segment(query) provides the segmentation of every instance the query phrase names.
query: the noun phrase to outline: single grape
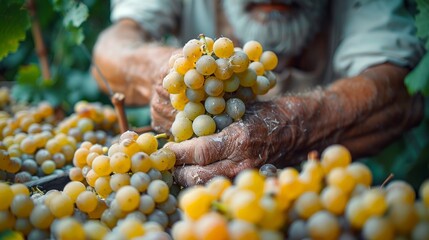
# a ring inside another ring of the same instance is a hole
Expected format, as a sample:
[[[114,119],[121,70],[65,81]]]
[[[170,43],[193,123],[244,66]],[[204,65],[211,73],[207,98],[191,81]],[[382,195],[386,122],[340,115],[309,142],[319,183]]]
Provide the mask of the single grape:
[[[245,105],[243,101],[238,98],[230,98],[226,103],[225,111],[230,117],[236,121],[238,120],[244,115],[245,111]]]
[[[216,126],[215,122],[212,117],[211,117],[208,115],[201,115],[197,117],[196,117],[193,122],[192,125],[193,132],[198,136],[204,136],[212,134],[216,131]]]

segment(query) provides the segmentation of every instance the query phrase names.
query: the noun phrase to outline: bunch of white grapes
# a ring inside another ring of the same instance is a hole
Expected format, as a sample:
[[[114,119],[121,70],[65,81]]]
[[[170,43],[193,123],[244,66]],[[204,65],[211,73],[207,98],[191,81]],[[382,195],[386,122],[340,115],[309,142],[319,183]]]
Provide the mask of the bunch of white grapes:
[[[276,76],[272,71],[277,65],[278,59],[275,53],[271,51],[264,51],[262,45],[256,41],[250,41],[244,44],[243,48],[236,48],[231,40],[226,37],[219,38],[215,41],[211,38],[201,35],[199,39],[191,39],[183,46],[183,52],[172,56],[169,61],[170,72],[163,80],[163,86],[170,94],[170,100],[173,107],[179,111],[171,127],[171,131],[176,141],[183,141],[195,136],[203,136],[212,134],[223,129],[233,122],[241,119],[245,112],[245,103],[255,99],[257,95],[265,94],[276,85]]]

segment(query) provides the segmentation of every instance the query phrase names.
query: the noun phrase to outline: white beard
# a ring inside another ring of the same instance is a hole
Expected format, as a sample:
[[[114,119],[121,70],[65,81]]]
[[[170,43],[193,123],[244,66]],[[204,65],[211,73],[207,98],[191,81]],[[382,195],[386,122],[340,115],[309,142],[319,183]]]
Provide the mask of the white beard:
[[[253,40],[259,41],[264,46],[264,50],[270,50],[282,55],[291,57],[300,53],[304,47],[314,36],[320,29],[322,19],[325,8],[326,0],[280,0],[275,2],[294,3],[297,7],[290,12],[284,12],[276,11],[266,12],[260,11],[258,16],[259,20],[252,16],[250,12],[246,11],[246,6],[251,3],[268,3],[274,1],[264,0],[223,0],[223,7],[225,14],[235,33],[236,37],[242,44],[248,41]]]

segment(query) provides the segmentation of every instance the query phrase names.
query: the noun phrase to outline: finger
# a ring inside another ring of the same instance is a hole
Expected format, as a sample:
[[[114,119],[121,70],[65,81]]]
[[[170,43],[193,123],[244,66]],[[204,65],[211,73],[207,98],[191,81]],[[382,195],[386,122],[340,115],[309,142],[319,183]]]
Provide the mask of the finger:
[[[216,176],[224,176],[231,179],[238,174],[242,170],[259,166],[258,163],[260,162],[256,162],[252,159],[247,159],[240,162],[232,161],[234,160],[226,160],[220,161],[204,166],[192,165],[180,166],[175,168],[174,172],[174,176],[177,182],[181,185],[186,187],[198,184],[204,184],[212,178]]]
[[[176,165],[190,164],[195,165],[199,165],[203,166],[225,159],[233,153],[232,141],[230,141],[231,137],[226,134],[223,130],[222,132],[217,134],[195,138],[178,143],[174,143],[167,146],[176,153]]]
[[[160,98],[167,100],[169,100],[169,93],[165,90],[161,84],[159,84],[154,87],[155,88],[155,92],[157,93]]]

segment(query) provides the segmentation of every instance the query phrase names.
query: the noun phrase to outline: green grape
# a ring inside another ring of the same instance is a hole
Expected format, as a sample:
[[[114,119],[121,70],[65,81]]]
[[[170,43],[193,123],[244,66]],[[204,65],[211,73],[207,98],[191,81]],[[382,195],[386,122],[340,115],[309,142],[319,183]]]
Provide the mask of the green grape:
[[[162,175],[160,171],[154,168],[151,168],[148,172],[148,174],[151,178],[152,182],[154,180],[160,180],[162,179]]]
[[[145,192],[151,181],[151,179],[149,175],[143,172],[136,172],[131,176],[130,181],[131,186],[135,187],[139,192]]]
[[[168,74],[168,75],[164,77],[163,82],[163,88],[167,90],[170,94],[176,94],[181,92],[185,90],[186,88],[186,86],[184,82],[184,76],[179,73],[175,71],[173,71]]]
[[[32,175],[30,173],[23,171],[16,173],[14,179],[14,183],[23,183],[28,182],[32,180]]]
[[[261,55],[259,61],[260,62],[262,63],[265,70],[272,70],[276,67],[278,63],[278,59],[276,54],[274,52],[270,51],[264,51]]]
[[[25,218],[17,218],[15,222],[15,226],[14,227],[15,231],[22,233],[25,237],[26,236],[30,233],[33,228],[32,224],[30,223],[29,219]]]
[[[193,133],[192,126],[192,121],[185,117],[181,117],[183,118],[176,118],[172,124],[171,129],[171,133],[176,137],[178,141],[183,141],[188,139],[192,137]]]
[[[111,229],[117,225],[118,219],[113,213],[110,209],[106,209],[102,214],[100,218],[101,222],[103,222],[107,227],[111,228]]]
[[[204,136],[212,134],[216,131],[216,126],[215,122],[212,117],[211,117],[208,115],[200,115],[193,120],[192,127],[194,133],[198,136]]]
[[[365,239],[372,240],[383,240],[394,239],[394,228],[390,221],[388,219],[380,217],[370,217],[365,223],[362,230],[362,234]]]
[[[269,79],[270,84],[270,88],[272,88],[276,85],[277,81],[277,76],[271,71],[265,71],[264,76],[267,77],[268,81]]]
[[[232,76],[224,81],[224,91],[230,93],[234,92],[239,88],[240,84],[240,80],[236,74],[233,74]]]
[[[150,222],[155,222],[162,226],[164,228],[166,228],[168,225],[168,217],[166,213],[158,209],[154,209],[152,213],[150,215],[149,213],[148,220]]]
[[[318,194],[314,192],[305,192],[295,201],[294,206],[295,211],[298,213],[299,217],[305,220],[308,219],[314,214],[319,211],[323,209],[322,203]]]
[[[144,214],[148,214],[152,213],[155,208],[155,203],[152,197],[146,194],[142,194],[139,201],[139,211],[143,213]]]
[[[44,174],[47,174],[45,175],[51,174],[55,171],[56,167],[55,162],[51,160],[47,160],[42,163],[41,168]]]
[[[205,108],[207,112],[214,115],[219,114],[221,114],[225,109],[225,101],[223,97],[218,97],[208,96],[204,103]]]
[[[213,119],[215,122],[216,126],[216,130],[219,131],[223,130],[226,127],[233,123],[233,119],[226,113],[221,113],[223,114],[215,115],[213,118]]]
[[[14,197],[12,203],[11,202],[10,208],[11,212],[17,217],[23,218],[28,217],[29,217],[32,211],[34,206],[34,202],[33,201],[29,196],[23,194],[19,194],[15,196]]]
[[[129,213],[128,213],[126,217],[124,218],[127,219],[133,218],[138,220],[144,223],[145,221],[146,223],[147,219],[146,215],[141,212],[137,210]]]
[[[250,62],[248,57],[247,54],[242,51],[235,51],[233,55],[229,58],[230,64],[230,66],[233,71],[233,72],[238,73],[245,71],[248,67]]]
[[[257,76],[256,81],[256,83],[251,87],[253,92],[257,95],[263,95],[267,93],[270,89],[270,83],[268,79],[264,76]]]
[[[262,45],[259,42],[255,41],[249,41],[245,43],[243,47],[243,51],[247,54],[248,58],[252,61],[258,61],[263,51]]]
[[[153,202],[159,203],[163,202],[167,200],[169,195],[169,189],[167,184],[161,180],[153,180],[149,185],[147,190],[147,194],[155,201]]]
[[[249,68],[242,72],[237,74],[237,77],[238,75],[240,81],[240,85],[244,87],[251,87],[254,85],[255,85],[257,79],[257,75],[255,71],[252,69]]]
[[[243,101],[238,98],[230,98],[226,103],[225,111],[232,119],[236,121],[240,119],[244,115],[245,111],[245,105]]]
[[[144,152],[139,152],[135,154],[134,154],[131,159],[131,170],[133,173],[142,172],[148,172],[149,170],[152,166],[152,162],[149,156],[149,155]]]
[[[125,186],[130,185],[130,175],[126,173],[117,173],[110,176],[110,186],[112,190],[116,192],[121,188]]]
[[[85,235],[88,239],[97,240],[102,240],[110,230],[108,227],[99,221],[95,220],[88,220],[90,221],[86,221],[83,226],[85,234]]]
[[[393,225],[396,233],[406,235],[410,234],[413,229],[417,224],[419,220],[418,217],[416,210],[413,205],[397,203],[393,204],[389,206],[389,211],[387,212],[387,216]]]
[[[292,240],[296,240],[307,239],[310,237],[308,231],[306,223],[306,221],[299,219],[292,222],[288,229],[288,239]]]
[[[206,76],[212,75],[216,70],[217,65],[215,60],[212,56],[208,55],[203,55],[197,60],[196,65],[195,67],[198,72],[203,75]]]
[[[338,239],[340,232],[340,226],[337,218],[329,212],[323,210],[318,212],[311,216],[307,223],[307,227],[309,232],[310,237],[313,239]]]
[[[395,203],[410,204],[410,205],[414,204],[416,196],[414,189],[411,185],[406,182],[402,180],[395,180],[390,182],[389,182],[386,187],[386,201],[387,201],[389,205]]]
[[[16,219],[14,215],[8,210],[0,210],[0,231],[11,229],[14,227]]]
[[[165,201],[158,203],[156,207],[160,210],[166,213],[167,214],[171,214],[175,212],[177,208],[177,201],[175,197],[173,195],[169,194],[168,198]]]
[[[183,111],[185,112],[186,116],[189,120],[193,120],[197,117],[205,113],[205,109],[203,104],[199,102],[188,102],[185,106],[184,110]]]
[[[220,80],[213,76],[211,76],[207,78],[204,84],[204,89],[206,93],[210,96],[218,96],[222,94],[224,90],[224,85],[223,81]]]
[[[221,80],[225,80],[229,78],[230,78],[233,73],[232,69],[230,68],[228,60],[223,58],[220,58],[216,60],[216,63],[217,67],[215,73],[214,72],[215,77]]]
[[[425,221],[420,221],[414,228],[411,235],[411,239],[418,240],[422,240],[429,239],[429,222]]]
[[[186,89],[185,94],[188,100],[193,102],[198,103],[206,99],[206,95],[205,91],[203,87],[202,87],[198,89],[194,89],[188,88]]]
[[[222,37],[220,38],[219,38],[215,41],[213,46],[213,50],[217,57],[222,58],[229,58],[234,52],[234,45],[232,41],[228,38],[226,37]]]
[[[232,219],[228,224],[228,234],[231,240],[232,239],[241,239],[258,240],[259,238],[258,234],[258,230],[255,225],[245,221],[237,219]]]
[[[202,87],[204,83],[204,76],[201,74],[195,69],[190,69],[189,72],[188,70],[184,76],[184,82],[187,87],[191,89],[198,89]]]

